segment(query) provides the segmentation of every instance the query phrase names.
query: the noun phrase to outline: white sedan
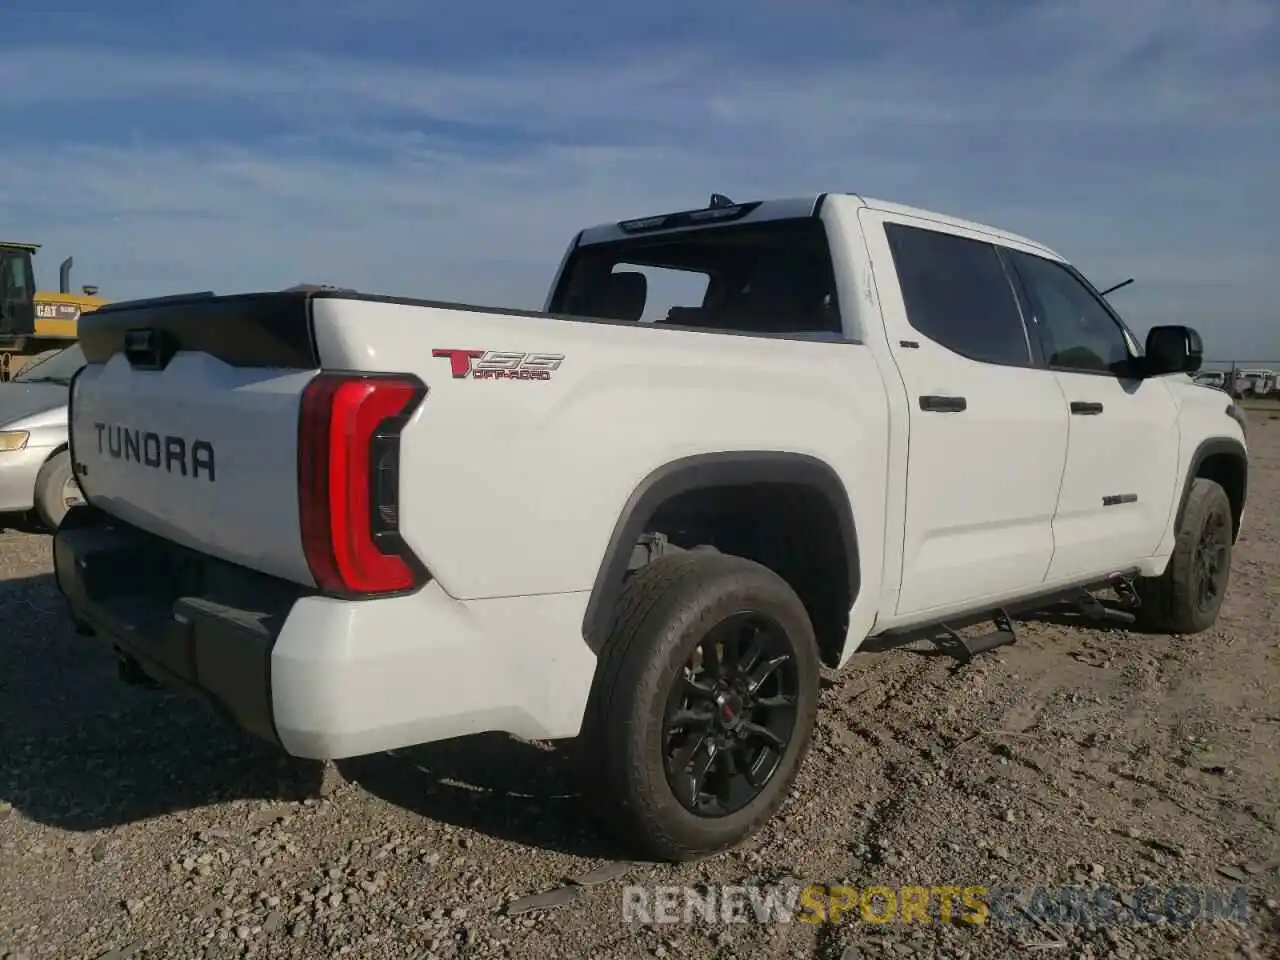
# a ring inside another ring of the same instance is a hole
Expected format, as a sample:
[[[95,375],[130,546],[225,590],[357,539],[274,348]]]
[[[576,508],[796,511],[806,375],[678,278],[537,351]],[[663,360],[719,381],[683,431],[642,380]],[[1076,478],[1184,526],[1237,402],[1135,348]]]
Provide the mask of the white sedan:
[[[75,343],[27,368],[10,381],[0,384],[0,512],[24,512],[33,510],[47,528],[55,529],[70,508],[84,499],[73,475],[68,443],[68,398],[71,379],[85,362],[80,346]]]

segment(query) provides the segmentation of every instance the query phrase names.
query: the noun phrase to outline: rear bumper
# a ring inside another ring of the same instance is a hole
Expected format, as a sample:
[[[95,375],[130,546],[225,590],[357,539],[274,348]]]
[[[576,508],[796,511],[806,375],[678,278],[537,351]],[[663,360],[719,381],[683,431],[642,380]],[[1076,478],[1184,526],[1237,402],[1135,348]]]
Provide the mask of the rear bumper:
[[[187,550],[85,507],[73,510],[54,537],[55,573],[71,614],[165,685],[195,691],[235,724],[301,758],[338,759],[487,731],[502,731],[529,738],[563,738],[578,734],[596,663],[580,632],[587,594],[577,593],[463,602],[452,599],[434,582],[412,596],[349,602],[318,596],[300,586]]]
[[[271,710],[270,656],[280,628],[299,591],[264,576],[194,555],[129,526],[106,521],[104,516],[83,508],[72,511],[54,536],[54,567],[58,586],[75,619],[163,684],[198,694],[233,723],[266,740],[280,745]]]

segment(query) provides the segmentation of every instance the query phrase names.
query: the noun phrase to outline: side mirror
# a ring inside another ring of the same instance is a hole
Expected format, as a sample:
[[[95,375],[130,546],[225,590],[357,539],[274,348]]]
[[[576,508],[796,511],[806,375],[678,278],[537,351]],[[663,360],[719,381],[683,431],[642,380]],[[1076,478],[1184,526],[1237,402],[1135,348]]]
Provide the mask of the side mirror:
[[[1144,372],[1148,377],[1174,373],[1194,373],[1200,369],[1203,357],[1203,346],[1201,337],[1194,328],[1176,325],[1152,327],[1147,336],[1144,363]]]

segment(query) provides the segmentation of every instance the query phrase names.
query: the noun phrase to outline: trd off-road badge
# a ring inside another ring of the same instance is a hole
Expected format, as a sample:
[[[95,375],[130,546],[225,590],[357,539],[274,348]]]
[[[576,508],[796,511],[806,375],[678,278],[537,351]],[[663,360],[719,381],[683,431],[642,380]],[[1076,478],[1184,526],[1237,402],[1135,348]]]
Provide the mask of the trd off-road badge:
[[[549,380],[564,359],[564,355],[543,353],[526,353],[471,349],[440,349],[432,349],[432,357],[449,359],[452,377],[456,379],[469,378],[479,380]]]

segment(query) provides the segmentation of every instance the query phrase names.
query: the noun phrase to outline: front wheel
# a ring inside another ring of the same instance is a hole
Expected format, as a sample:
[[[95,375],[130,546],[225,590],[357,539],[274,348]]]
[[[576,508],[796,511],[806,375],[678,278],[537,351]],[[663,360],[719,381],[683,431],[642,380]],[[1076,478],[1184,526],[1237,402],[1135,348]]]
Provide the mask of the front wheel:
[[[637,571],[622,593],[613,630],[604,645],[583,726],[584,789],[601,819],[642,857],[672,861],[690,860],[730,848],[756,832],[782,806],[810,742],[817,704],[819,660],[814,633],[806,609],[789,585],[769,569],[745,559],[704,550],[663,557]]]
[[[49,459],[42,467],[37,477],[34,495],[35,509],[42,524],[51,531],[56,530],[71,507],[84,502],[83,495],[73,474],[69,450],[62,450]]]
[[[1138,609],[1140,628],[1163,633],[1190,634],[1206,630],[1216,622],[1228,586],[1234,536],[1234,521],[1229,499],[1220,484],[1199,476],[1193,480],[1171,558],[1165,571],[1160,577],[1139,579],[1135,585],[1141,604]]]

